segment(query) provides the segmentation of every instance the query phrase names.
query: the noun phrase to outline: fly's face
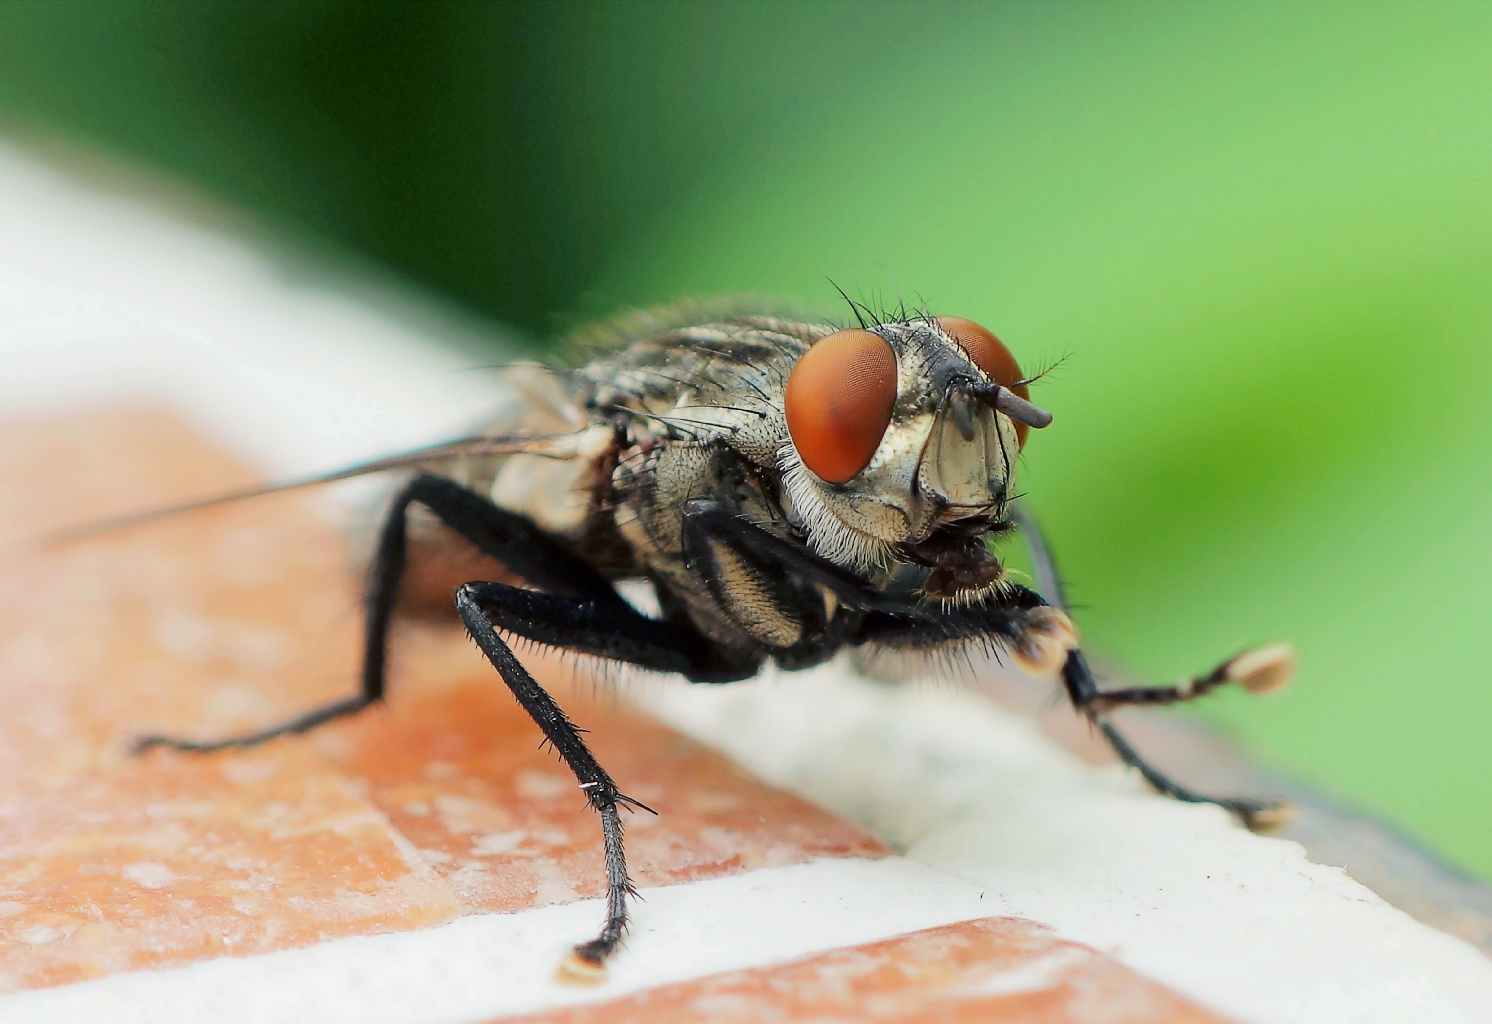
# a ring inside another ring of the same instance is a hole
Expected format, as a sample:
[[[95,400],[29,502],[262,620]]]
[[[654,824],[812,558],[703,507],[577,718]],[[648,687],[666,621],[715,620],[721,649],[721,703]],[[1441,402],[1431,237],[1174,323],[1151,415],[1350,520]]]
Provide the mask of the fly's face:
[[[816,342],[794,367],[786,387],[785,408],[790,438],[779,455],[787,497],[814,550],[838,563],[861,570],[907,558],[942,535],[968,537],[961,555],[998,519],[1012,489],[1015,464],[1029,427],[1044,427],[1052,418],[1028,402],[1027,384],[1012,354],[995,336],[975,323],[955,317],[932,317],[837,331]]]

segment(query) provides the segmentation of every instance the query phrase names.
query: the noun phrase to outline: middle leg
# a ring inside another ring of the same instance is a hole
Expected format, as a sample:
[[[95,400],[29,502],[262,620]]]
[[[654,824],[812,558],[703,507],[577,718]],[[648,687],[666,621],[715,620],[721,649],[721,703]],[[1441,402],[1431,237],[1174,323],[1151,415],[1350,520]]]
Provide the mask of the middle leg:
[[[547,595],[495,583],[473,582],[458,588],[455,605],[471,636],[578,781],[588,803],[601,817],[608,885],[606,918],[598,937],[575,948],[572,967],[595,973],[620,943],[628,923],[628,898],[636,894],[627,870],[619,810],[624,806],[652,810],[623,794],[586,745],[579,730],[553,698],[532,678],[497,630],[501,629],[542,643],[657,670],[719,678],[728,673],[739,679],[756,672],[758,663],[737,665],[726,674],[720,653],[692,628],[650,620],[624,604]]]

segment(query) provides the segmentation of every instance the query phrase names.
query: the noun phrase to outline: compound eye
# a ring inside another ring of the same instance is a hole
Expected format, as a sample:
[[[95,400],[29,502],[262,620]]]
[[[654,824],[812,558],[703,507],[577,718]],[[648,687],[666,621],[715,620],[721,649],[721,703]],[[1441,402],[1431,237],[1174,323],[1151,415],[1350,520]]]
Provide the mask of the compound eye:
[[[889,423],[897,394],[897,363],[888,341],[866,329],[846,329],[821,338],[799,360],[790,374],[785,395],[785,410],[790,437],[804,464],[821,479],[833,483],[844,483],[861,471],[871,460]]]
[[[1005,387],[1023,399],[1029,400],[1029,387],[1019,382],[1024,379],[1020,368],[1011,352],[998,338],[982,326],[963,318],[946,316],[936,318],[937,325],[967,352],[970,357],[992,381]],[[1029,428],[1025,423],[1015,423],[1019,445],[1024,445]]]

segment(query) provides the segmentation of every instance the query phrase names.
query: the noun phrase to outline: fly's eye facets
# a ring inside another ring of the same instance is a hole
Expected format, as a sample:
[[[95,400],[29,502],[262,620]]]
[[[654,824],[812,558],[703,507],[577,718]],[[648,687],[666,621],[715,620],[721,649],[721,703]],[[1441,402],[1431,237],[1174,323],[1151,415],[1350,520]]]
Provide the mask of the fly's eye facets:
[[[1005,387],[1022,399],[1029,400],[1029,388],[1024,384],[1019,384],[1023,377],[1020,367],[1009,349],[994,335],[982,326],[963,318],[946,316],[936,318],[937,325],[961,347],[992,381]],[[1023,448],[1029,429],[1027,424],[1015,423],[1019,443]]]
[[[831,483],[844,483],[861,471],[871,460],[889,423],[897,394],[897,363],[888,341],[873,332],[862,328],[837,331],[816,342],[799,360],[789,378],[785,396],[785,410],[790,437],[803,463],[820,478]]]

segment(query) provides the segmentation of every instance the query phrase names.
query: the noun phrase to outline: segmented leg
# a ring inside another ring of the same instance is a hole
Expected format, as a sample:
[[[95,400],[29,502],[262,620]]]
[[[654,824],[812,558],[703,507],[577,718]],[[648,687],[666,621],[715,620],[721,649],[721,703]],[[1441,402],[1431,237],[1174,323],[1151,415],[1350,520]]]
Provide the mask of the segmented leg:
[[[533,585],[603,599],[608,595],[621,603],[610,584],[585,563],[566,552],[525,519],[495,506],[489,500],[446,478],[423,473],[409,482],[391,503],[371,562],[365,596],[365,635],[360,692],[252,733],[210,741],[196,741],[158,735],[140,737],[133,745],[138,752],[157,746],[201,752],[256,745],[282,735],[301,733],[325,723],[355,713],[383,698],[385,687],[388,633],[406,563],[408,507],[417,503],[429,508],[441,521],[482,552],[498,560]]]
[[[1281,802],[1254,798],[1226,797],[1204,794],[1176,782],[1147,762],[1107,718],[1106,693],[1099,691],[1085,659],[1080,651],[1072,651],[1063,669],[1063,680],[1075,706],[1094,723],[1123,763],[1138,770],[1148,783],[1159,792],[1185,802],[1215,804],[1237,815],[1248,828],[1257,831],[1268,831],[1282,824],[1289,813],[1289,806]]]
[[[559,706],[528,673],[499,634],[499,629],[556,647],[657,670],[722,681],[754,675],[760,662],[729,664],[715,646],[690,627],[647,619],[619,600],[581,600],[533,592],[497,583],[474,582],[457,589],[456,608],[472,637],[577,779],[590,805],[601,815],[608,883],[607,916],[599,936],[574,950],[581,966],[596,968],[616,949],[627,927],[627,898],[635,893],[627,873],[619,808],[625,806],[651,810],[624,795],[590,752],[577,729]]]
[[[623,795],[589,750],[576,727],[549,694],[528,673],[494,627],[563,647],[675,672],[690,664],[692,652],[669,645],[670,637],[659,637],[658,624],[629,611],[630,616],[596,602],[565,601],[494,583],[467,583],[457,591],[456,608],[472,637],[578,781],[590,806],[601,815],[608,885],[606,918],[598,937],[574,949],[580,968],[597,969],[620,943],[628,923],[628,897],[636,894],[627,872],[619,807],[649,808]]]
[[[468,583],[457,589],[456,608],[470,634],[578,781],[589,805],[601,815],[608,885],[606,921],[597,937],[575,949],[579,965],[596,970],[620,942],[627,924],[627,898],[635,894],[626,866],[620,808],[651,809],[623,795],[586,746],[579,730],[547,692],[530,676],[497,632],[502,628],[536,641],[660,671],[685,673],[689,678],[716,681],[744,678],[755,672],[760,662],[734,663],[697,631],[683,623],[654,621],[636,612],[596,570],[562,549],[525,519],[496,507],[485,498],[445,478],[422,474],[410,482],[393,501],[370,569],[362,692],[258,732],[209,743],[150,736],[138,742],[141,749],[159,744],[196,752],[251,745],[280,735],[299,732],[356,711],[380,699],[384,693],[387,635],[405,565],[408,507],[418,502],[484,553],[496,558],[528,582],[560,593],[544,593],[492,583]]]
[[[1279,645],[1245,653],[1228,660],[1209,673],[1171,686],[1134,687],[1101,691],[1081,650],[1071,650],[1062,666],[1064,685],[1074,706],[1096,726],[1123,763],[1136,769],[1155,790],[1184,802],[1213,803],[1237,815],[1250,830],[1265,831],[1280,825],[1289,814],[1289,806],[1281,802],[1247,798],[1221,797],[1200,793],[1176,782],[1147,762],[1106,717],[1113,708],[1125,705],[1164,705],[1197,698],[1226,683],[1236,683],[1257,694],[1285,685],[1294,667],[1289,648]],[[1037,584],[1046,603],[1065,610],[1066,602],[1060,575],[1046,540],[1035,519],[1018,506],[1014,516],[1026,540]]]
[[[1054,558],[1034,520],[1017,506],[1014,516],[1030,547],[1039,593],[1020,586],[1006,587],[981,604],[948,608],[912,606],[886,598],[858,577],[810,552],[804,545],[780,537],[712,502],[694,501],[685,510],[685,532],[750,549],[759,559],[774,561],[785,571],[815,582],[861,616],[838,639],[845,643],[872,643],[902,650],[933,650],[953,644],[991,640],[1012,653],[1020,664],[1037,673],[1060,670],[1074,707],[1095,723],[1122,761],[1135,768],[1159,791],[1188,802],[1212,802],[1239,815],[1252,828],[1265,828],[1278,823],[1283,806],[1264,801],[1204,795],[1174,782],[1144,760],[1105,716],[1116,705],[1172,703],[1198,696],[1224,683],[1236,682],[1257,693],[1283,684],[1289,677],[1292,662],[1287,648],[1274,647],[1239,655],[1203,677],[1172,686],[1101,691],[1077,645],[1076,633],[1066,614],[1061,582]]]
[[[1251,693],[1260,694],[1279,688],[1288,682],[1293,666],[1293,659],[1288,648],[1282,644],[1246,652],[1224,662],[1205,675],[1187,678],[1173,685],[1136,687],[1100,690],[1089,698],[1086,706],[1092,713],[1101,715],[1116,707],[1128,705],[1153,706],[1168,705],[1201,697],[1222,685],[1238,684]]]
[[[237,735],[217,740],[199,741],[155,734],[137,737],[132,744],[132,750],[138,754],[158,746],[184,751],[204,753],[233,748],[249,747],[283,735],[302,733],[322,724],[356,713],[377,699],[359,694],[315,708],[305,713],[255,732]]]

